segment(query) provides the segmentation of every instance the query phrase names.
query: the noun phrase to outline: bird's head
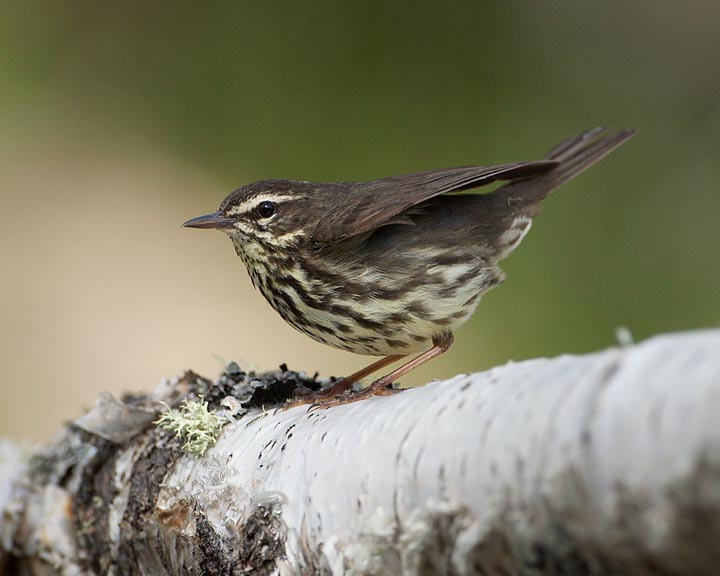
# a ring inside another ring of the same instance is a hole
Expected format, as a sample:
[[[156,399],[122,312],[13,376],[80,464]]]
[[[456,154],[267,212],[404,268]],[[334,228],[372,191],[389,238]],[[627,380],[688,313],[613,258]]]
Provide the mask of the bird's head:
[[[182,226],[196,228],[217,229],[226,233],[232,240],[239,255],[246,260],[268,259],[269,255],[290,249],[304,241],[308,233],[308,229],[317,213],[310,204],[312,199],[317,198],[311,183],[282,180],[263,180],[239,188],[225,198],[216,212],[188,220]]]

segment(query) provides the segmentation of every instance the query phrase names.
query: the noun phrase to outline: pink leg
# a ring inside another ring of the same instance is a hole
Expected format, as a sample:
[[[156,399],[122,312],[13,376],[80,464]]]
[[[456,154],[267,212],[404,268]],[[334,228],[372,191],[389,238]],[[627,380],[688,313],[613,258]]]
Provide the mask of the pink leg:
[[[340,397],[336,396],[325,401],[316,402],[313,408],[323,409],[332,406],[351,403],[371,396],[380,395],[388,395],[402,391],[391,388],[392,383],[412,370],[424,363],[442,354],[448,350],[452,344],[454,339],[452,334],[448,332],[437,336],[433,338],[433,347],[429,349],[393,371],[377,380],[363,390],[352,395]]]
[[[392,355],[383,358],[356,372],[336,382],[327,388],[314,393],[309,393],[282,406],[283,410],[296,406],[334,398],[342,394],[350,388],[353,384],[371,374],[403,358],[403,355]]]

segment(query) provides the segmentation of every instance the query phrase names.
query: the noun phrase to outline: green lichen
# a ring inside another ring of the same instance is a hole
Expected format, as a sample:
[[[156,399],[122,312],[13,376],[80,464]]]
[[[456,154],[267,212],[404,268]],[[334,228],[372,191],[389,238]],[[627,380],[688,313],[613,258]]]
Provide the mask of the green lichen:
[[[184,440],[183,451],[192,454],[201,455],[211,446],[215,444],[221,430],[228,421],[208,411],[208,404],[201,395],[200,401],[190,401],[185,399],[179,409],[172,409],[166,405],[167,409],[154,423],[159,428],[174,431],[176,435]]]

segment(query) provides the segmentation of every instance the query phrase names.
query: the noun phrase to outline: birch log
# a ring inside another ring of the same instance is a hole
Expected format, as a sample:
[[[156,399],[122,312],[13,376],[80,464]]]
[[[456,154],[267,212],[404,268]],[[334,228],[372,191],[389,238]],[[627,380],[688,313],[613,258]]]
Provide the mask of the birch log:
[[[229,371],[213,383],[191,373],[159,387],[152,397],[130,397],[121,402],[107,397],[28,461],[9,443],[0,444],[0,506],[2,510],[2,564],[6,574],[263,574],[706,575],[720,574],[720,329],[655,337],[643,343],[590,354],[520,362],[383,397],[309,413],[304,406],[275,413],[269,403],[277,390],[311,382],[289,371],[255,376]],[[202,394],[230,420],[217,444],[200,457],[184,454],[176,437],[153,426],[159,399],[172,403]],[[260,390],[265,406],[241,410],[238,399]]]

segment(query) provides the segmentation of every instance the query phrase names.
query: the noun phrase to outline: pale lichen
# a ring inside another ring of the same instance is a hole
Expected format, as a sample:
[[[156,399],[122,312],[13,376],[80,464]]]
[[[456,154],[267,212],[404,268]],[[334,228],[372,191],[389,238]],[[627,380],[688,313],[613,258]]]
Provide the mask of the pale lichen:
[[[201,455],[211,446],[215,444],[220,432],[227,420],[209,411],[207,402],[201,396],[199,401],[191,401],[185,399],[179,409],[172,409],[166,405],[168,409],[154,423],[159,428],[174,431],[176,435],[184,440],[183,451],[192,454]]]

